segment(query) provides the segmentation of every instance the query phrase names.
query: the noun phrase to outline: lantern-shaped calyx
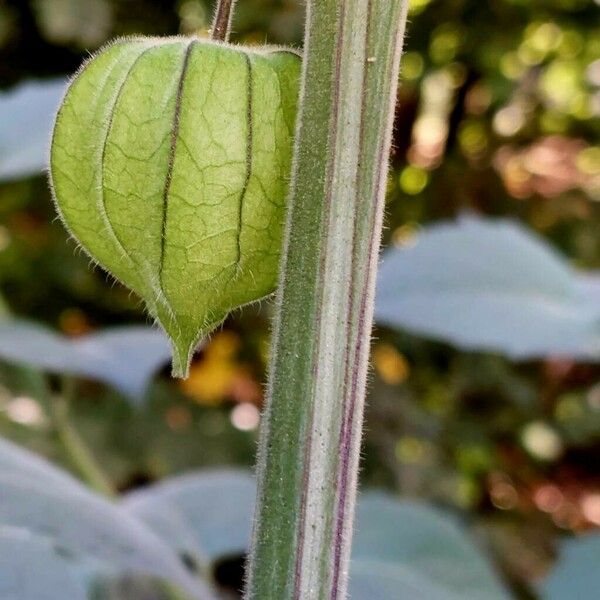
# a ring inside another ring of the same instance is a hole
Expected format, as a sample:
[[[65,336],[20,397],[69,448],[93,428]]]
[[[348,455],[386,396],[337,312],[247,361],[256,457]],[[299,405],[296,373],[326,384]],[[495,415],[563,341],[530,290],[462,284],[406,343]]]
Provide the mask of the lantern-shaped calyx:
[[[253,49],[186,38],[140,39],[118,40],[87,62],[72,82],[57,116],[51,151],[51,177],[58,210],[67,228],[95,261],[143,298],[148,309],[172,340],[174,352],[174,374],[184,376],[198,340],[220,323],[231,310],[270,294],[276,285],[289,178],[299,82],[300,58],[292,52],[279,49]]]

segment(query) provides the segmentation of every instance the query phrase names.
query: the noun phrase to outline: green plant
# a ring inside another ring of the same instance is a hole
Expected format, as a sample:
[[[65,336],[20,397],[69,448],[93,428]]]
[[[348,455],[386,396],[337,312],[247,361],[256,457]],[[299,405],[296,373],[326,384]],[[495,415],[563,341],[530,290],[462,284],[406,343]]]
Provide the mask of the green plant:
[[[403,66],[391,169],[387,183],[385,244],[389,246],[379,273],[376,338],[362,479],[454,507],[494,549],[495,560],[517,592],[534,589],[564,528],[577,531],[595,522],[593,444],[598,431],[598,345],[598,291],[591,272],[583,277],[578,268],[598,267],[597,211],[592,200],[598,195],[593,101],[598,82],[593,0],[474,3],[410,1],[411,33]],[[0,286],[9,307],[71,337],[110,323],[144,319],[134,294],[105,280],[72,245],[53,218],[44,177],[51,120],[64,89],[65,77],[87,49],[104,42],[111,31],[171,33],[204,27],[203,10],[211,0],[170,3],[136,0],[124,19],[119,0],[9,1],[0,7],[0,88],[33,76],[37,79],[0,92],[0,181],[0,233]],[[144,395],[138,392],[148,344],[123,331],[122,346],[94,334],[74,340],[14,320],[0,326],[0,432],[69,466],[98,488],[106,489],[72,441],[71,431],[85,441],[112,488],[121,489],[205,464],[247,464],[255,444],[254,432],[235,430],[233,400],[243,399],[239,388],[222,393],[220,407],[196,407],[162,376]],[[411,536],[410,524],[436,522],[430,511],[388,511],[378,504],[379,527],[359,517],[351,570],[350,597],[481,598],[495,586],[486,579],[473,583],[475,556],[456,563],[442,555],[445,528],[421,527]],[[88,596],[88,589],[60,586],[58,572],[93,572],[107,563],[88,554],[110,535],[110,526],[88,529],[80,545],[62,544],[51,508],[53,501],[77,512],[54,480],[39,488],[27,482],[15,496],[13,481],[0,482],[0,592],[31,599]],[[202,576],[224,572],[206,557],[217,549],[236,554],[246,549],[251,512],[241,521],[229,498],[237,496],[245,509],[253,495],[252,481],[221,494],[188,478],[138,492],[136,506]],[[235,313],[194,366],[194,379],[209,383],[220,371],[205,360],[226,336],[239,342],[248,383],[256,387],[265,362],[266,310],[257,306]],[[280,39],[300,44],[301,1],[244,0],[234,24],[236,40]],[[593,589],[595,538],[586,543],[578,536],[568,543],[559,569],[543,588],[541,598],[570,597]],[[472,217],[448,224],[429,223],[465,210],[516,217],[560,249],[572,264],[566,264],[509,221],[494,224]],[[226,35],[231,23],[231,2],[221,2],[217,36]],[[190,534],[197,527],[216,531],[212,540]],[[162,355],[170,353],[158,330],[153,333]],[[132,599],[132,582],[113,587]],[[27,470],[22,456],[10,475]],[[61,74],[59,82],[43,79],[50,73]],[[242,564],[237,555],[223,564]],[[29,363],[30,369],[4,362]],[[420,335],[446,342],[425,342]],[[138,404],[127,407],[125,395]],[[206,498],[216,503],[206,511]]]
[[[15,600],[87,600],[100,598],[104,600],[214,600],[222,597],[212,576],[220,560],[238,558],[247,548],[250,533],[255,485],[250,473],[237,470],[215,470],[198,472],[171,479],[124,496],[117,503],[96,495],[64,472],[32,454],[0,439],[0,485],[3,493],[0,508],[0,593],[7,589]],[[387,494],[370,492],[361,499],[358,511],[359,531],[354,552],[351,591],[353,600],[394,600],[406,597],[481,600],[504,600],[505,594],[481,554],[464,533],[463,526],[450,515],[426,506],[397,500]]]
[[[263,297],[276,287],[288,177],[292,169],[287,225],[277,303],[268,399],[260,447],[257,517],[251,545],[246,594],[249,599],[322,598],[341,599],[346,596],[375,279],[391,131],[407,3],[400,0],[329,0],[309,3],[300,107],[295,140],[292,133],[296,114],[299,62],[295,52],[237,47],[227,44],[234,1],[219,1],[212,34],[218,43],[178,38],[128,39],[112,44],[86,64],[69,89],[58,116],[53,139],[51,170],[57,205],[65,223],[93,258],[144,298],[148,309],[171,337],[175,375],[185,374],[198,340],[220,323],[231,309]],[[200,549],[183,545],[184,532],[164,520],[168,505],[153,524],[174,548],[157,550],[175,570],[167,573],[148,563],[131,565],[121,556],[106,569],[140,569],[179,585],[193,597],[210,597],[211,591],[188,580],[169,552],[185,553],[204,578],[210,578],[210,564]],[[132,394],[110,365],[96,373],[71,343],[30,331],[69,358],[56,361],[38,360],[39,367],[99,377]],[[411,587],[380,566],[368,565],[355,591],[360,599],[375,587],[385,596],[409,594]],[[73,454],[85,458],[65,416],[63,397],[52,405],[58,431]],[[437,581],[419,581],[413,585],[423,594],[446,596]],[[102,476],[86,458],[78,463],[103,490]],[[473,563],[468,571],[481,598],[484,594]],[[489,598],[502,597],[503,591],[488,581]],[[371,547],[370,554],[389,561],[390,555]],[[86,511],[69,496],[68,506]],[[151,492],[141,505],[155,504]],[[106,557],[90,553],[92,562]],[[198,506],[198,517],[208,518]]]
[[[385,253],[380,272],[376,317],[379,324],[404,328],[432,338],[446,341],[468,350],[478,349],[500,352],[515,360],[560,356],[573,360],[596,362],[600,361],[600,305],[598,301],[598,276],[593,272],[584,272],[572,266],[548,244],[513,220],[488,220],[472,215],[465,215],[455,222],[440,223],[423,228],[417,235],[416,246],[409,248],[393,248]]]
[[[375,282],[387,166],[407,3],[399,0],[309,2],[307,20],[303,80],[288,217],[288,225],[278,297],[267,405],[264,420],[258,468],[259,488],[257,516],[249,567],[248,598],[345,598],[348,571]]]
[[[344,598],[346,594],[376,270],[391,133],[407,4],[404,0],[331,0],[308,3],[303,79],[278,300],[269,391],[259,461],[259,501],[247,585],[247,598]],[[93,258],[139,294],[173,341],[175,375],[185,375],[198,339],[219,324],[231,309],[262,297],[273,288],[280,253],[281,215],[286,188],[297,93],[297,57],[290,51],[258,51],[189,39],[135,39],[114,43],[85,65],[70,87],[58,115],[52,143],[51,174],[58,209],[67,226]],[[233,1],[218,2],[212,36],[227,40]]]
[[[291,51],[242,48],[190,38],[138,39],[116,41],[88,62],[71,84],[57,116],[52,145],[51,172],[57,207],[63,221],[93,259],[143,298],[150,313],[168,333],[173,345],[173,372],[184,377],[199,340],[221,323],[230,310],[271,293],[276,282],[296,109],[299,57]]]

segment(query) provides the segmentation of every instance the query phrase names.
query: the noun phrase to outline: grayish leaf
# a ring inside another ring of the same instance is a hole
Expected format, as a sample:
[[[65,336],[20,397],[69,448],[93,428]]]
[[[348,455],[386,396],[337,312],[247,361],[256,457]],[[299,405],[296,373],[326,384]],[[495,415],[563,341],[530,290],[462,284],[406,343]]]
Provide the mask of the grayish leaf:
[[[400,596],[418,600],[504,600],[508,597],[483,557],[454,519],[426,506],[410,502],[400,502],[383,493],[367,493],[360,497],[351,576],[351,599],[356,600],[397,600]],[[243,471],[207,471],[179,477],[130,494],[124,501],[125,507],[146,522],[178,552],[187,554],[196,560],[203,569],[221,557],[244,553],[250,538],[255,491],[251,475]]]
[[[42,173],[48,164],[51,130],[55,114],[67,84],[65,78],[44,81],[29,81],[8,92],[0,94],[0,181],[15,179]]]
[[[32,481],[42,483],[58,490],[70,491],[75,493],[85,489],[76,479],[66,472],[56,467],[44,459],[0,437],[0,473],[17,477],[26,481]]]
[[[0,473],[0,531],[9,528],[25,531],[33,537],[47,540],[66,555],[71,554],[82,560],[108,565],[112,573],[150,575],[167,580],[179,586],[194,598],[201,600],[213,598],[208,589],[189,574],[176,554],[149,528],[122,507],[96,495],[65,475],[61,477],[51,465],[44,468],[43,460],[32,456],[24,450],[16,449],[5,440],[0,446],[0,464],[4,467]],[[17,471],[20,461],[23,467],[22,472]]]
[[[573,539],[569,539],[562,542],[558,559],[554,569],[543,583],[541,588],[543,600],[572,600],[596,597],[600,588],[600,571],[598,567],[600,560],[600,534],[587,534]]]
[[[359,594],[355,589],[354,598],[393,600],[403,596],[402,589],[408,597],[426,600],[506,600],[508,597],[479,549],[474,545],[458,522],[449,515],[422,504],[406,501],[400,502],[383,493],[371,492],[363,495],[358,505],[353,557],[357,568],[353,574],[350,587],[357,586],[358,590],[372,590],[370,595]]]
[[[69,374],[97,379],[113,386],[131,399],[138,401],[142,398],[151,378],[157,370],[169,360],[171,353],[170,345],[162,331],[142,326],[129,326],[117,327],[72,339],[55,333],[43,326],[28,322],[15,320],[0,320],[0,358],[9,362],[26,364],[48,372]]]
[[[250,534],[255,496],[255,484],[250,474],[244,471],[220,470],[192,474],[174,478],[131,494],[124,499],[124,506],[148,524],[180,553],[184,552],[204,569],[221,556],[244,553],[247,549]]]
[[[461,596],[448,589],[438,585],[425,575],[401,564],[390,562],[362,560],[353,560],[351,564],[350,597],[357,600],[395,600],[399,598],[410,598],[410,600],[464,600]]]
[[[88,600],[95,586],[95,581],[100,574],[106,574],[105,566],[76,556],[66,550],[56,546],[46,538],[32,535],[24,529],[0,527],[0,600]]]
[[[424,229],[417,237],[416,245],[406,249],[392,249],[386,253],[380,270],[375,319],[381,324],[400,327],[428,337],[444,340],[465,349],[498,351],[518,359],[560,355],[585,360],[600,360],[600,279],[592,275],[580,275],[545,243],[517,223],[506,220],[488,221],[470,216],[451,223],[439,224]]]

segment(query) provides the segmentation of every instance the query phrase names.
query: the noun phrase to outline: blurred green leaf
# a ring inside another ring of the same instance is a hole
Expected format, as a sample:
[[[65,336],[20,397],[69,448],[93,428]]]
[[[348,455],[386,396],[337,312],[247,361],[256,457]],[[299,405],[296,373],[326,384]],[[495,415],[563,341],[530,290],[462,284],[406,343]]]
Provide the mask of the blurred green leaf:
[[[380,271],[376,315],[378,323],[403,328],[428,337],[444,340],[468,350],[491,350],[504,353],[513,358],[520,359],[558,355],[587,360],[600,360],[600,286],[598,278],[578,274],[559,256],[541,240],[516,223],[508,220],[491,221],[468,215],[456,222],[434,225],[422,230],[410,248],[389,250],[386,254]]]
[[[541,589],[543,600],[569,600],[595,598],[600,588],[600,571],[598,567],[600,559],[600,533],[584,535],[580,537],[563,541],[560,547],[559,557],[554,569],[543,583]]]
[[[32,535],[27,530],[7,527],[0,530],[0,597],[4,600],[182,600],[191,598],[162,581],[146,577],[121,577],[105,563],[75,554],[69,550],[59,546],[45,537]]]
[[[125,510],[91,492],[51,465],[4,441],[0,447],[0,463],[4,467],[0,476],[0,532],[7,528],[17,529],[47,540],[65,556],[73,555],[82,561],[90,560],[106,564],[114,574],[140,574],[151,575],[171,581],[199,600],[213,598],[208,589],[188,574],[177,556],[150,530]],[[22,595],[16,597],[31,600],[34,596]],[[21,593],[24,585],[22,581],[16,592]],[[30,548],[39,554],[40,549]]]
[[[500,600],[508,597],[478,549],[473,545],[455,520],[429,507],[410,502],[400,502],[383,493],[366,493],[359,502],[352,568],[351,597],[355,600],[395,600],[401,596],[426,600]],[[245,471],[217,470],[194,473],[175,478],[131,494],[124,499],[124,506],[148,524],[180,554],[184,554],[204,570],[219,559],[245,552],[250,538],[255,491],[252,477]]]
[[[62,78],[45,81],[30,81],[9,92],[0,94],[0,182],[40,174],[46,168],[48,161],[52,123],[66,84],[65,80]]]
[[[151,378],[157,370],[167,362],[171,354],[170,346],[163,333],[150,327],[138,326],[117,327],[71,339],[55,333],[40,325],[18,320],[2,320],[0,324],[0,358],[9,362],[29,365],[52,373],[76,375],[100,380],[113,386],[135,402],[139,402],[144,395]]]
[[[55,545],[47,537],[31,535],[27,530],[3,527],[0,531],[0,598],[7,600],[62,600],[66,598],[70,600],[88,600],[96,586],[100,574],[105,573],[105,566],[101,563],[81,558]]]
[[[179,553],[183,553],[204,569],[209,568],[211,563],[227,555],[242,554],[246,551],[250,534],[255,493],[255,484],[249,472],[238,470],[208,470],[169,479],[163,482],[128,495],[123,502],[125,507],[148,524]]]
[[[49,40],[59,45],[66,45],[70,43],[75,43],[85,48],[99,45],[109,35],[112,23],[112,4],[107,0],[34,0],[33,4],[39,26],[45,37]]]
[[[56,467],[44,459],[12,443],[0,438],[0,472],[5,476],[14,476],[22,480],[35,482],[46,485],[56,490],[61,490],[66,493],[81,491],[81,484],[67,473]]]
[[[449,515],[425,505],[407,501],[400,502],[387,494],[370,492],[363,495],[358,505],[353,556],[353,573],[351,587],[351,598],[391,600],[402,598],[429,600],[507,600],[508,596],[489,566],[481,550],[474,545],[458,522]]]

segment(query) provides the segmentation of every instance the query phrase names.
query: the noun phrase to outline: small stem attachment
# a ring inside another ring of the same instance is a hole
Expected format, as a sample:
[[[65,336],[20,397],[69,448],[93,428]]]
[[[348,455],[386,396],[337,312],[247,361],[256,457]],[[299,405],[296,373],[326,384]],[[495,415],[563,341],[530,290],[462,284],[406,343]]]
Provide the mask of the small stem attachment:
[[[63,387],[61,396],[52,398],[50,404],[54,425],[57,435],[74,466],[83,478],[92,488],[106,496],[113,497],[116,493],[114,487],[107,476],[98,464],[90,450],[81,438],[76,430],[72,425],[69,418],[69,408],[74,388],[74,381],[66,376],[63,380]]]
[[[227,42],[230,36],[234,7],[237,1],[238,0],[218,0],[211,31],[211,36],[213,40]]]
[[[257,510],[247,577],[246,600],[346,600],[347,587],[376,275],[399,66],[408,0],[309,0],[308,6],[301,102],[297,131],[286,235],[274,327],[267,403],[262,423],[258,467]]]

